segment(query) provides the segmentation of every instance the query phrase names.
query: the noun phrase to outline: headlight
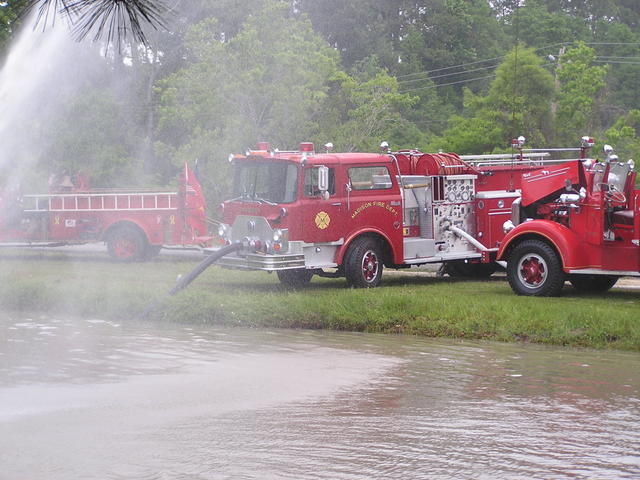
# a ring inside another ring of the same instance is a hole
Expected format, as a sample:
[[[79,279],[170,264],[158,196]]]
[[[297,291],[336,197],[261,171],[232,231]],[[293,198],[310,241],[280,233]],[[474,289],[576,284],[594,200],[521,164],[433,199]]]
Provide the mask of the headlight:
[[[218,228],[218,235],[220,239],[220,243],[223,245],[229,243],[230,243],[231,230],[229,226],[225,224],[220,224]]]
[[[281,229],[276,229],[273,233],[272,238],[272,242],[269,242],[269,249],[273,251],[274,253],[281,252],[283,248],[283,240],[284,234]]]

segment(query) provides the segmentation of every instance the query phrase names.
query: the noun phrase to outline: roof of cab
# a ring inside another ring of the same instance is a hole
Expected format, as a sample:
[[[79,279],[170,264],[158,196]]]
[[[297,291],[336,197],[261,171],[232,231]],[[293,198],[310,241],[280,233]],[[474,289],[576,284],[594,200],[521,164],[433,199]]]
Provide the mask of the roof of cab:
[[[343,164],[347,165],[367,163],[391,163],[392,159],[389,155],[374,153],[315,153],[305,154],[298,152],[275,152],[272,154],[268,152],[258,152],[254,151],[248,156],[235,156],[234,159],[245,159],[271,161],[278,160],[283,160],[298,163],[303,163],[304,158],[307,165],[330,165]]]

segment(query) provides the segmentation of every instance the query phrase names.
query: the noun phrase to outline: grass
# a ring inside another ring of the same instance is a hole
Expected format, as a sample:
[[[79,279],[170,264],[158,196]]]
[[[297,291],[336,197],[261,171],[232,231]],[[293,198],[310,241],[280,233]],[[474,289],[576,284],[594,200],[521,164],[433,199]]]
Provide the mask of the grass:
[[[148,263],[118,264],[110,262],[104,254],[74,254],[32,251],[2,250],[0,254],[0,303],[4,310],[22,310],[118,319],[136,318],[152,303],[157,307],[149,316],[167,321],[208,323],[229,326],[328,329],[472,339],[488,339],[507,342],[520,341],[598,348],[610,348],[640,351],[640,290],[617,288],[606,294],[589,296],[578,294],[567,284],[563,297],[542,299],[514,296],[504,277],[493,277],[485,282],[386,272],[380,287],[372,290],[346,289],[344,279],[314,279],[308,288],[294,291],[281,287],[276,276],[260,272],[238,272],[212,267],[185,290],[172,297],[167,295],[178,274],[188,273],[199,260],[160,257]]]

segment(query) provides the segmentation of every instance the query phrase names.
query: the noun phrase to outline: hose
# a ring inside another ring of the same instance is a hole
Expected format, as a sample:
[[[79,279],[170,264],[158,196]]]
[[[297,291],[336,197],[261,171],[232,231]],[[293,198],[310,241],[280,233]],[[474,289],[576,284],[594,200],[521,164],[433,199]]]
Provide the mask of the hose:
[[[181,277],[177,280],[176,284],[168,293],[168,295],[172,296],[185,288],[209,267],[219,259],[229,254],[242,248],[242,243],[235,243],[221,248],[209,255],[194,268],[191,272],[186,275]],[[161,300],[157,300],[145,309],[138,318],[143,319],[158,308],[162,301]]]
[[[202,261],[188,274],[179,278],[175,285],[168,293],[170,296],[174,295],[186,287],[210,266],[221,258],[229,254],[242,248],[242,243],[235,243],[221,248],[208,256]]]
[[[460,237],[466,239],[470,243],[477,249],[482,252],[486,252],[491,251],[477,240],[465,231],[453,225],[449,225],[448,229]]]

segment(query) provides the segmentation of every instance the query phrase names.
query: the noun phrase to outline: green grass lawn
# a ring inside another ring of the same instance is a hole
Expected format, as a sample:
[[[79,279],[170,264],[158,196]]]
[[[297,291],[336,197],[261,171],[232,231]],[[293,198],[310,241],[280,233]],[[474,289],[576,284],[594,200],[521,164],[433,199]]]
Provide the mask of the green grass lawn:
[[[578,294],[567,284],[562,298],[519,297],[513,294],[504,277],[495,276],[485,281],[460,280],[386,271],[380,287],[369,290],[346,289],[344,279],[323,279],[315,277],[306,289],[290,290],[280,286],[276,276],[261,272],[239,272],[213,267],[206,271],[185,290],[172,297],[167,295],[179,274],[186,274],[198,263],[198,259],[173,259],[160,257],[148,263],[128,264],[113,263],[103,254],[75,254],[31,251],[3,250],[0,254],[0,300],[3,310],[79,315],[94,318],[137,318],[151,305],[157,307],[148,315],[153,318],[179,322],[194,322],[251,327],[275,327],[329,329],[506,341],[524,341],[563,345],[640,350],[640,290],[617,288],[606,294],[588,296]]]

